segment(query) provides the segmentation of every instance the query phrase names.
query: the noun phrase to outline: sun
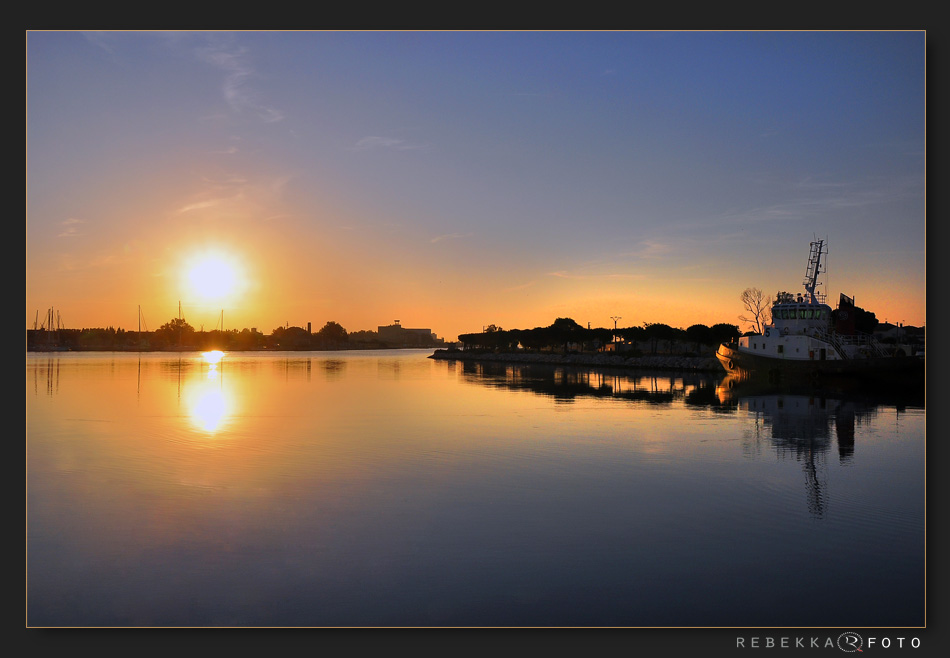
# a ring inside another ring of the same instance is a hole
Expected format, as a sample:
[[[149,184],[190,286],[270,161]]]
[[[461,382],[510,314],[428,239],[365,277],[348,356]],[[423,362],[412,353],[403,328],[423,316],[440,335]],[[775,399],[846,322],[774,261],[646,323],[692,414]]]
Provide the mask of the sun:
[[[184,282],[186,289],[200,301],[209,302],[217,302],[231,299],[243,292],[244,284],[243,270],[237,258],[222,252],[205,252],[193,256],[187,263],[184,270]]]

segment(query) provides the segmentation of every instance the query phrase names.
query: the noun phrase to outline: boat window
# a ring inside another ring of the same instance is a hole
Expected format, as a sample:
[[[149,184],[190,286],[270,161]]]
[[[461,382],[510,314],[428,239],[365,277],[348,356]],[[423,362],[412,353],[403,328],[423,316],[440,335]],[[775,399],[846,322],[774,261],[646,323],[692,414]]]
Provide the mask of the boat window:
[[[806,312],[804,308],[800,309],[799,310],[799,317],[800,319],[804,319],[805,318],[805,314]]]
[[[777,353],[782,354],[784,350],[783,351],[784,346],[782,345],[778,345],[777,348]]]

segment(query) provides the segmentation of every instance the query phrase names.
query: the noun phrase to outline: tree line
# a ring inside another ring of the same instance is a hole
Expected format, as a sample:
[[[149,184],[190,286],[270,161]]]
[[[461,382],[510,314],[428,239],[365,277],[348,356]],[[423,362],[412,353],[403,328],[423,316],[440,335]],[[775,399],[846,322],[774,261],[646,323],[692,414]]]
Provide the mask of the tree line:
[[[268,336],[255,329],[198,331],[182,318],[174,318],[154,331],[128,331],[115,327],[50,330],[27,330],[27,351],[38,351],[50,349],[112,351],[210,350],[214,349],[238,351],[271,349],[278,350],[329,350],[368,347],[387,347],[374,332],[360,331],[351,335],[338,322],[328,321],[319,331],[313,332],[301,327],[277,327]]]
[[[585,328],[570,318],[557,318],[550,326],[506,330],[491,324],[481,332],[462,334],[459,339],[465,349],[478,349],[500,351],[528,350],[535,351],[553,350],[560,351],[592,351],[600,349],[618,339],[635,346],[638,351],[640,344],[651,353],[666,352],[672,353],[678,344],[683,351],[701,352],[703,347],[733,340],[740,335],[738,326],[724,323],[709,326],[696,324],[684,329],[661,323],[646,323],[642,325],[620,328]]]

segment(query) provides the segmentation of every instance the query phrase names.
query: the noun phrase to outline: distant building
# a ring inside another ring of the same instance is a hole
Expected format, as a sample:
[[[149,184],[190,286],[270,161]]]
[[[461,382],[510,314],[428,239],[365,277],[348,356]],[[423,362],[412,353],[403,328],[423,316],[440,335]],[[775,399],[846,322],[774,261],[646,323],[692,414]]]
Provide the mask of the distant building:
[[[399,320],[395,320],[393,324],[385,326],[378,326],[377,334],[380,341],[394,347],[430,347],[444,344],[444,340],[439,338],[429,328],[405,328],[400,325]]]

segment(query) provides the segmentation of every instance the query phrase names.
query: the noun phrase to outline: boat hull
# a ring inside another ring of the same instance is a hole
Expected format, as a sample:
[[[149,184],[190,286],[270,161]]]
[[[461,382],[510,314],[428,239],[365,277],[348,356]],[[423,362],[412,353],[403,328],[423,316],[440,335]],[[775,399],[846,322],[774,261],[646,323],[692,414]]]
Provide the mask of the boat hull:
[[[917,357],[903,357],[895,356],[862,358],[838,360],[811,360],[769,357],[739,350],[736,344],[721,344],[715,355],[726,371],[737,376],[800,377],[808,378],[845,377],[863,377],[886,380],[897,378],[910,378],[923,380],[925,372],[924,359]]]

